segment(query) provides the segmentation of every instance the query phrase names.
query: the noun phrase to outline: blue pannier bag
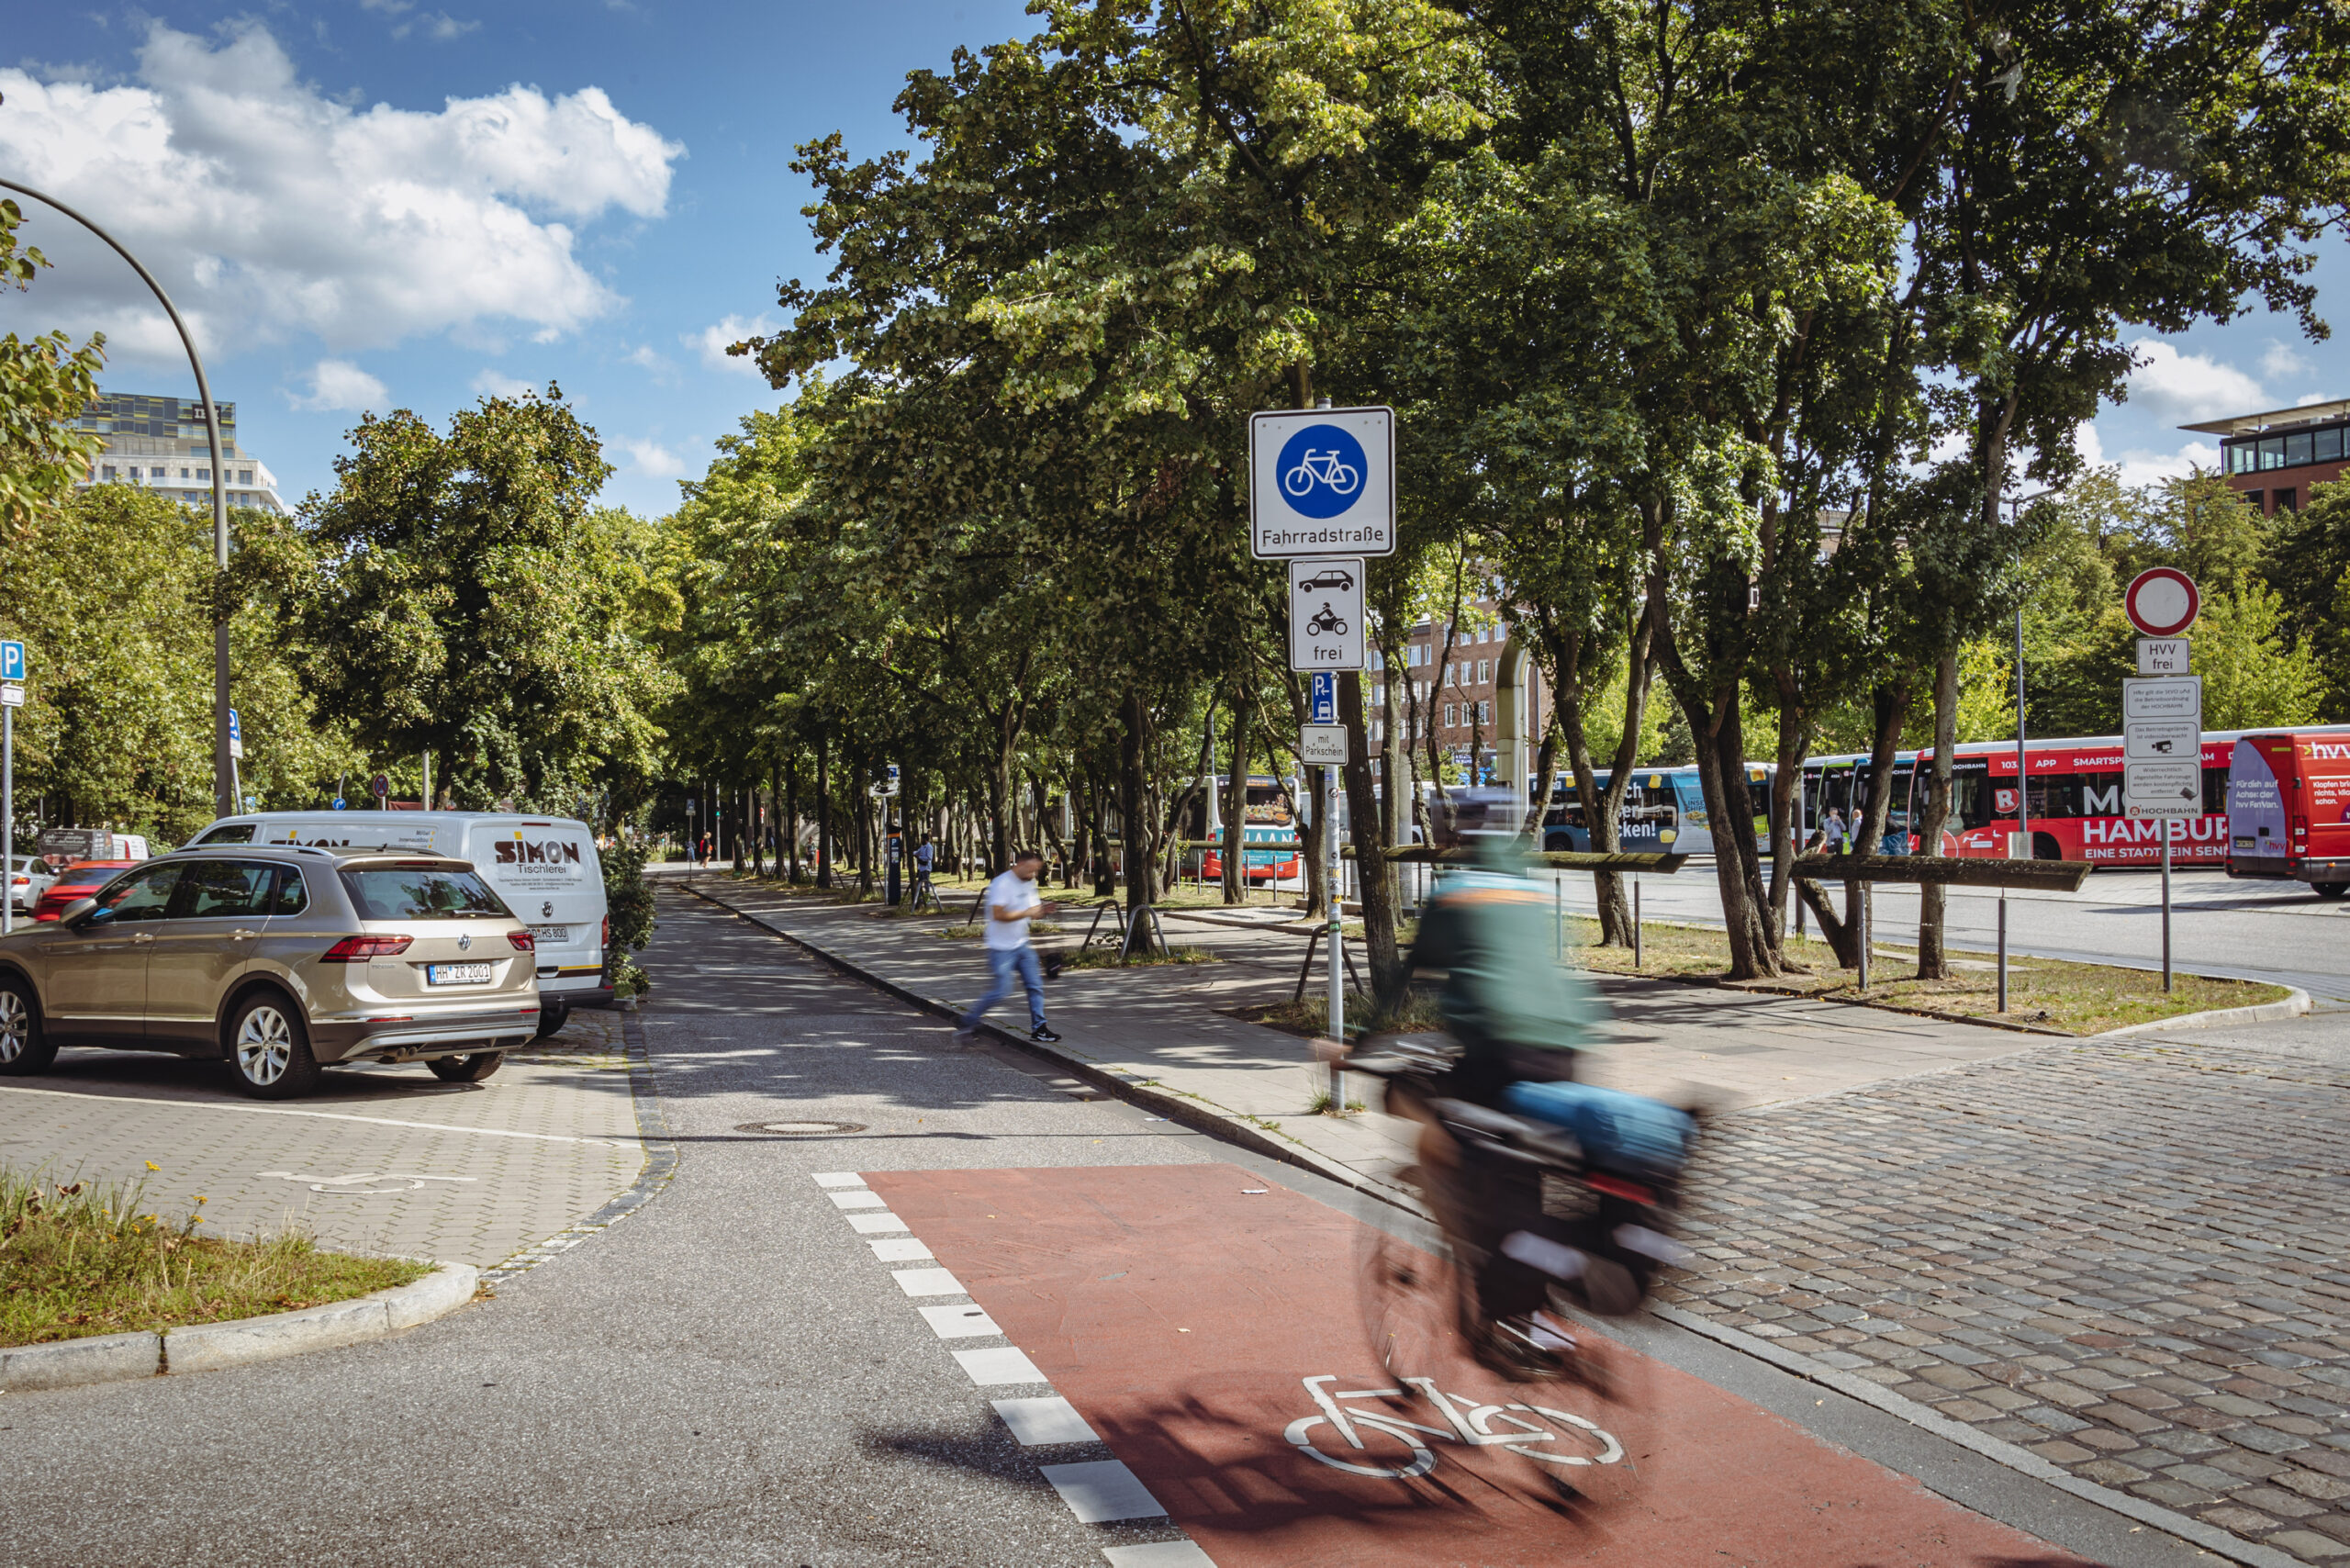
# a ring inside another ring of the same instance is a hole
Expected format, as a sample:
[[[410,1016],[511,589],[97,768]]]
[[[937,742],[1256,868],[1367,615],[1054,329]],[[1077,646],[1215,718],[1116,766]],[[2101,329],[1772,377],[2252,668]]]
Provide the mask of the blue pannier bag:
[[[1569,1081],[1513,1083],[1502,1095],[1504,1106],[1517,1114],[1559,1126],[1572,1133],[1593,1166],[1655,1180],[1677,1176],[1685,1163],[1695,1126],[1690,1114],[1652,1099],[1616,1090]]]

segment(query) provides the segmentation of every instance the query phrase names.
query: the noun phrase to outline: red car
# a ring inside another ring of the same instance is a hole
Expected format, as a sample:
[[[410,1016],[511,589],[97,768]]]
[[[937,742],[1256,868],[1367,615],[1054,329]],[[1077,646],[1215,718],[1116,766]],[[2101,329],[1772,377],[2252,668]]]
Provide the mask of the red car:
[[[59,872],[56,879],[41,895],[31,913],[34,922],[55,922],[69,904],[92,895],[121,871],[140,863],[128,859],[72,862]]]

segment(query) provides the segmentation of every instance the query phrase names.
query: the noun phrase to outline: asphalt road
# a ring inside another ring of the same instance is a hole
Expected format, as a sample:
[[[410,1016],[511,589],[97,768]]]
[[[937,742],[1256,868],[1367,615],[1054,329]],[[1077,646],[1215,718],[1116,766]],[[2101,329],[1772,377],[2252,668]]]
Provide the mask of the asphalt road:
[[[1639,1462],[1565,1486],[1507,1450],[1444,1447],[1444,1469],[1415,1483],[1346,1476],[1242,1417],[1311,1415],[1309,1374],[1362,1375],[1347,1253],[1367,1220],[1414,1235],[1410,1221],[1326,1182],[1054,1086],[1052,1072],[1012,1053],[951,1051],[946,1027],[816,969],[746,923],[665,893],[645,1037],[677,1161],[674,1180],[637,1214],[500,1285],[496,1296],[395,1339],[225,1372],[6,1396],[0,1435],[11,1460],[0,1524],[10,1564],[475,1563],[1102,1564],[1418,1562],[1764,1563],[1812,1568],[1874,1562],[2185,1565],[2189,1548],[1816,1385],[1662,1325],[1631,1332],[1651,1395],[1608,1416]],[[1137,1473],[1214,1556],[1162,1517],[1081,1523],[1071,1497],[1116,1498]],[[854,1123],[835,1137],[779,1136],[745,1125]],[[1045,1421],[1023,1445],[1012,1419]]]
[[[2319,998],[2350,1002],[2350,904],[2321,901],[2299,883],[2230,879],[2221,871],[2199,868],[2173,872],[2174,964],[2198,972],[2299,986]],[[2042,957],[2156,967],[2161,958],[2160,875],[2155,871],[2100,869],[2076,893],[2013,892],[2009,895],[2010,951]],[[1693,859],[1673,875],[1640,877],[1644,917],[1718,924],[1721,905],[1712,859]],[[1948,906],[1953,946],[1987,953],[1996,949],[1998,901],[1997,893],[1954,889]],[[1918,913],[1918,889],[1887,884],[1875,890],[1875,933],[1879,942],[1913,942]],[[1588,875],[1562,875],[1567,908],[1584,913],[1595,908]]]

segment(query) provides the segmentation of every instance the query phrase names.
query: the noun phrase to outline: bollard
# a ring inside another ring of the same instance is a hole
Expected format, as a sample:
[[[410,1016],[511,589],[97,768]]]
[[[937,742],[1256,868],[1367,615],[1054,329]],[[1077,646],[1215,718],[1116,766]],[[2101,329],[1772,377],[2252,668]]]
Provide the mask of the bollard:
[[[1998,934],[1997,1011],[2003,1015],[2009,1010],[2009,989],[2008,954],[2008,902],[2005,890],[2001,890],[1998,902],[1997,928]]]
[[[1643,967],[1642,924],[1639,884],[1635,877],[1632,887],[1633,946],[1636,970]]]

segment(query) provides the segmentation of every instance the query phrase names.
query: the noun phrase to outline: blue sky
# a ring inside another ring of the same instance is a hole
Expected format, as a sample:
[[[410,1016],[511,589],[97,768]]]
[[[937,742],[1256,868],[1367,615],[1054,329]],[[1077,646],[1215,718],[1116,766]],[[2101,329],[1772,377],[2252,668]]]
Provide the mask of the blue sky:
[[[906,143],[890,103],[909,69],[946,67],[950,51],[1033,31],[1017,0],[887,0],[876,5],[473,4],[471,0],[352,0],[230,9],[166,2],[135,8],[15,8],[0,61],[0,172],[81,206],[139,252],[198,324],[217,395],[238,403],[241,440],[275,471],[289,500],[332,483],[332,461],[360,409],[411,408],[438,423],[485,391],[555,379],[603,436],[616,472],[608,498],[659,513],[745,411],[777,396],[716,347],[774,319],[776,280],[822,275],[800,210],[809,193],[788,167],[796,144],[839,129],[859,154]],[[2350,394],[2340,347],[2301,341],[2292,320],[2254,315],[2147,345],[2129,403],[2104,411],[2084,441],[2140,483],[2214,449],[2175,427],[2188,420]],[[35,215],[34,238],[60,264],[27,296],[0,297],[0,330],[105,327],[113,340],[110,387],[192,395],[189,373],[127,270],[88,241]],[[2350,297],[2350,248],[2330,243],[2319,272],[2322,305]]]

